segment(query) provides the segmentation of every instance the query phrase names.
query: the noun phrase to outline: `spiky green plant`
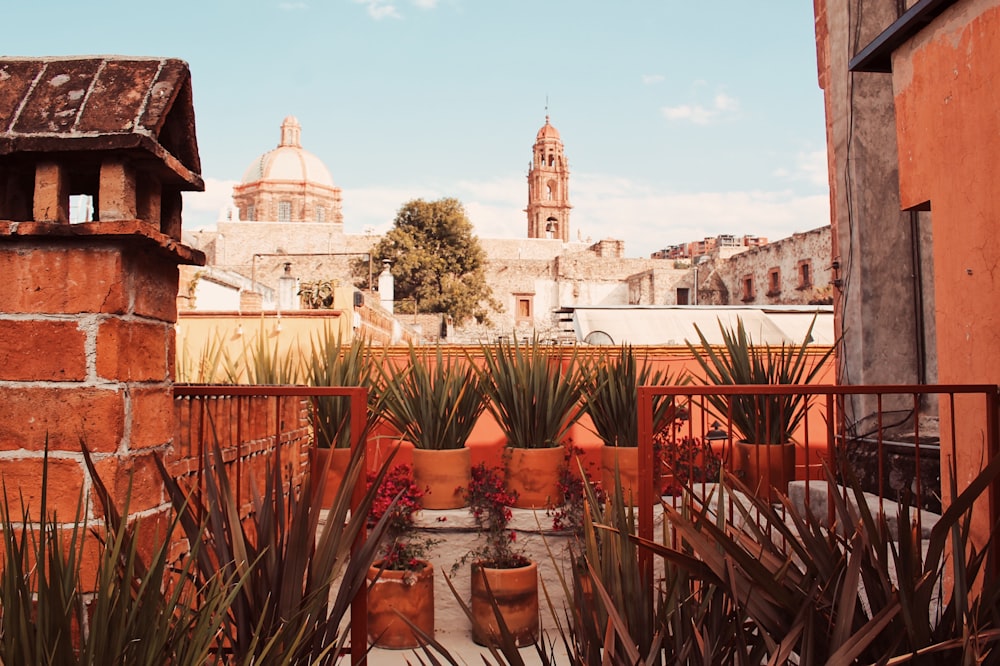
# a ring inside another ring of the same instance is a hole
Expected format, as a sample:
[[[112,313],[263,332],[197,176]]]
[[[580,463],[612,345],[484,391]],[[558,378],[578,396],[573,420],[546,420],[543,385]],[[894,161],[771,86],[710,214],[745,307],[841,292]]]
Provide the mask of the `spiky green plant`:
[[[298,383],[301,373],[300,361],[295,353],[291,350],[284,352],[280,349],[278,335],[273,336],[273,342],[262,317],[256,334],[250,343],[245,343],[241,356],[243,368],[241,376],[245,378],[245,382],[252,385],[289,385]]]
[[[255,491],[250,515],[242,519],[235,491],[226,472],[222,454],[217,444],[206,455],[202,494],[186,492],[158,460],[160,472],[189,541],[201,537],[206,545],[195,555],[197,580],[208,580],[222,571],[234,592],[233,602],[224,615],[221,636],[235,664],[332,664],[341,656],[348,634],[342,625],[354,596],[363,590],[367,572],[377,553],[377,547],[386,526],[386,517],[373,526],[363,548],[351,555],[351,546],[366,527],[367,517],[382,479],[391,462],[391,454],[355,512],[350,509],[352,491],[363,470],[362,448],[355,449],[342,486],[321,528],[319,515],[327,510],[312,498],[322,496],[326,474],[307,474],[299,491],[284,488],[280,460],[269,466],[264,492]]]
[[[701,381],[709,385],[789,385],[808,384],[821,372],[834,347],[817,356],[807,352],[815,322],[815,316],[800,344],[794,345],[782,344],[780,348],[755,344],[747,332],[742,318],[738,318],[736,329],[729,329],[719,322],[725,349],[719,350],[709,342],[701,330],[695,325],[700,341],[699,346],[687,341],[687,345],[706,375]],[[763,392],[743,395],[710,395],[707,399],[716,416],[725,422],[732,418],[732,424],[744,441],[755,444],[781,444],[789,442],[804,417],[809,402],[804,394],[768,394]]]
[[[464,446],[485,407],[485,400],[481,387],[481,378],[468,358],[443,354],[441,346],[437,346],[433,357],[426,351],[420,352],[411,344],[408,357],[409,365],[401,370],[388,363],[379,366],[380,378],[380,412],[386,420],[417,448],[430,450],[459,449]]]
[[[172,564],[167,539],[176,524],[170,522],[146,560],[139,545],[150,541],[138,536],[149,529],[140,518],[126,524],[97,473],[85,445],[83,451],[95,492],[104,510],[100,530],[93,530],[82,510],[85,503],[82,495],[74,519],[66,526],[49,509],[48,451],[46,446],[38,510],[40,522],[34,523],[22,495],[19,499],[21,514],[13,515],[6,485],[0,511],[4,548],[4,564],[0,580],[0,663],[11,664],[64,666],[85,665],[196,665],[214,663],[219,629],[234,592],[220,572],[195,586],[188,563]],[[99,538],[97,571],[82,571],[88,541]],[[121,511],[127,514],[131,482]],[[201,548],[201,539],[190,542],[195,553]]]
[[[700,584],[720,587],[743,608],[755,638],[748,645],[758,651],[757,663],[922,663],[975,664],[1000,662],[996,641],[1000,639],[1000,577],[986,562],[996,534],[994,525],[986,544],[973,543],[970,529],[973,507],[1000,475],[1000,458],[994,458],[961,494],[954,493],[948,508],[934,526],[922,549],[920,530],[903,528],[894,538],[883,513],[872,513],[858,484],[845,466],[841,473],[851,481],[845,498],[843,488],[832,487],[829,496],[834,504],[836,528],[831,530],[810,512],[799,513],[786,497],[780,510],[753,495],[738,480],[726,477],[723,484],[726,501],[710,502],[686,516],[667,505],[666,518],[681,539],[681,549],[645,544],[683,569]],[[899,506],[899,525],[908,525],[909,508],[905,503]],[[827,483],[836,483],[831,473]]]
[[[560,446],[570,428],[583,413],[579,403],[589,375],[589,368],[580,359],[576,348],[557,347],[550,349],[542,348],[536,336],[532,341],[522,344],[499,339],[494,345],[482,345],[484,363],[479,371],[483,379],[483,390],[488,399],[487,407],[508,439],[507,445],[516,448],[548,448]]]
[[[224,365],[225,347],[219,333],[215,331],[205,346],[200,349],[197,358],[192,354],[189,347],[189,342],[186,336],[179,346],[175,366],[177,382],[206,384],[223,381],[228,373],[223,372]]]
[[[364,387],[370,391],[365,423],[365,431],[361,436],[361,441],[378,419],[378,388],[376,363],[371,353],[371,346],[364,337],[356,336],[343,345],[340,335],[327,326],[319,336],[311,339],[311,355],[306,365],[306,377],[309,385],[320,387]],[[317,446],[324,448],[349,448],[351,440],[350,423],[350,403],[347,397],[326,396],[313,399],[312,405],[312,420],[316,435]]]
[[[620,345],[617,355],[600,356],[595,361],[584,392],[584,408],[593,423],[596,433],[607,446],[624,447],[638,447],[638,386],[658,386],[674,384],[675,379],[668,369],[655,369],[645,357],[639,358],[631,345]],[[653,429],[658,433],[670,425],[676,415],[673,396],[665,395],[655,395],[653,409]]]

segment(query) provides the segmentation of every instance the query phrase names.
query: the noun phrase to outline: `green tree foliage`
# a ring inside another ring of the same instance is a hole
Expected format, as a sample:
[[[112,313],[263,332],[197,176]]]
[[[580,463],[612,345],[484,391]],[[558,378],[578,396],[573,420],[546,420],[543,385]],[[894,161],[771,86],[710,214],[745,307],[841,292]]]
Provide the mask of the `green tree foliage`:
[[[420,312],[447,313],[458,323],[472,317],[481,323],[487,319],[487,307],[500,308],[486,282],[484,269],[486,256],[461,203],[456,198],[444,198],[436,201],[410,200],[399,209],[392,228],[373,249],[374,264],[379,267],[385,259],[391,262],[397,312],[412,312],[414,307]],[[367,280],[367,263],[363,277]]]

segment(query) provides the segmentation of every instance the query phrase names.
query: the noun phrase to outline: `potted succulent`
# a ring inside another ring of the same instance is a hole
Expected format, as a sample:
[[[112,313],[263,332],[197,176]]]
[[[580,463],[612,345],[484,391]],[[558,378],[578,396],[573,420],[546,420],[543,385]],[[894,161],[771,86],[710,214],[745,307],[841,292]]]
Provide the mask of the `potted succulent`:
[[[781,493],[787,492],[788,482],[794,479],[795,461],[795,446],[792,438],[804,417],[809,402],[804,394],[769,394],[763,391],[759,393],[736,395],[711,395],[707,397],[710,408],[720,420],[731,423],[739,438],[734,444],[735,458],[734,467],[743,473],[745,484],[773,501],[777,499],[775,488]],[[807,353],[815,320],[810,325],[800,344],[783,344],[778,348],[756,344],[748,334],[742,319],[738,318],[735,330],[728,328],[718,321],[723,341],[723,350],[716,349],[696,325],[701,344],[686,343],[706,375],[701,381],[711,385],[793,385],[810,383],[817,375],[832,352],[832,347],[818,357]]]
[[[326,326],[321,336],[311,340],[312,353],[305,370],[309,385],[318,387],[341,386],[356,386],[369,388],[369,409],[360,441],[364,443],[368,433],[378,419],[375,364],[370,354],[370,346],[365,338],[358,336],[343,345],[339,335]],[[311,451],[310,460],[315,469],[328,471],[324,495],[321,499],[323,506],[329,505],[341,483],[351,454],[350,403],[347,397],[327,396],[314,398],[310,405],[311,422],[313,427],[314,445]]]
[[[517,506],[523,508],[540,508],[562,504],[558,488],[559,470],[564,458],[564,440],[570,428],[583,415],[579,403],[588,378],[588,367],[579,359],[576,348],[557,347],[544,351],[536,338],[523,344],[501,338],[494,345],[483,345],[483,390],[488,399],[487,407],[506,436],[507,486],[519,497]]]
[[[635,497],[638,490],[638,440],[637,387],[641,386],[674,384],[674,378],[668,369],[655,369],[645,357],[639,358],[631,345],[620,345],[617,354],[597,359],[588,378],[583,405],[593,424],[594,430],[603,442],[602,457],[602,483],[605,489],[613,490],[616,472],[619,473],[624,498]],[[676,415],[673,396],[659,395],[654,398],[653,411],[653,435],[668,429],[673,423]]]
[[[521,553],[516,544],[516,533],[508,527],[513,514],[510,507],[516,503],[517,495],[505,486],[503,469],[479,463],[472,470],[472,482],[463,492],[482,544],[464,556],[453,566],[453,571],[471,559],[471,612],[473,624],[473,639],[480,645],[497,645],[501,639],[499,616],[519,647],[535,644],[539,634],[538,565]]]
[[[379,557],[368,570],[368,630],[370,643],[379,647],[396,649],[413,648],[427,643],[434,636],[434,599],[433,566],[427,559],[428,550],[436,542],[420,534],[413,519],[420,508],[419,500],[423,492],[411,477],[409,465],[396,465],[381,478],[371,475],[368,480],[369,489],[378,484],[368,518],[370,528],[384,521],[384,531],[380,544]]]
[[[423,489],[422,504],[427,509],[452,509],[464,506],[464,499],[458,490],[469,485],[471,470],[470,450],[464,446],[486,404],[480,387],[481,377],[470,360],[463,356],[444,355],[439,345],[433,357],[427,352],[419,352],[411,345],[409,349],[409,366],[400,370],[386,363],[380,366],[379,411],[384,419],[414,446],[413,455],[414,482]]]

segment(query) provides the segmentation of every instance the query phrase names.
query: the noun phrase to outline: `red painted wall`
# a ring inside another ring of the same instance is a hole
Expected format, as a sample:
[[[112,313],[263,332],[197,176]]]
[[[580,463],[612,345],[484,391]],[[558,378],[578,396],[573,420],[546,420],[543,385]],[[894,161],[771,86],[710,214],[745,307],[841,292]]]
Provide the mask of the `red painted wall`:
[[[938,364],[939,380],[943,383],[1000,383],[1000,244],[1000,85],[1000,3],[995,0],[957,2],[893,55],[893,78],[897,123],[901,203],[907,209],[929,202],[932,221]],[[985,457],[983,419],[959,421],[955,440],[959,486],[975,475]],[[942,404],[942,423],[949,406]]]

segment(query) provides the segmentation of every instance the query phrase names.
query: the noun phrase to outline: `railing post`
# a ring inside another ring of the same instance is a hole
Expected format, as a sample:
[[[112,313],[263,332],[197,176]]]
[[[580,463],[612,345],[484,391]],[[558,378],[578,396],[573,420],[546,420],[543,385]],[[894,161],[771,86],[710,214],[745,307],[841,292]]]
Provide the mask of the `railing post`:
[[[653,418],[653,402],[652,389],[639,387],[637,392],[638,400],[638,485],[638,533],[641,538],[652,540],[653,536],[654,485],[653,475],[656,468],[654,460],[652,422]],[[653,561],[651,551],[646,548],[639,548],[639,567],[646,580],[652,584]]]
[[[352,516],[355,515],[364,498],[368,466],[366,441],[362,440],[366,417],[368,388],[352,389],[350,396],[350,408],[351,448],[352,452],[359,446],[363,447],[361,458],[361,473],[353,490],[351,504]],[[367,586],[361,586],[351,603],[351,664],[365,664],[367,655]],[[360,529],[352,545],[351,554],[352,558],[358,555],[366,540],[366,529]]]
[[[1000,453],[1000,386],[995,386],[990,390],[986,392],[986,409],[987,413],[986,428],[988,464]],[[989,519],[989,525],[995,526],[1000,518],[1000,480],[994,480],[990,485],[988,491]],[[986,563],[991,569],[994,575],[1000,575],[1000,558],[996,553],[996,548],[990,548],[990,561]]]

